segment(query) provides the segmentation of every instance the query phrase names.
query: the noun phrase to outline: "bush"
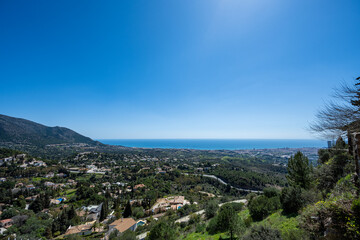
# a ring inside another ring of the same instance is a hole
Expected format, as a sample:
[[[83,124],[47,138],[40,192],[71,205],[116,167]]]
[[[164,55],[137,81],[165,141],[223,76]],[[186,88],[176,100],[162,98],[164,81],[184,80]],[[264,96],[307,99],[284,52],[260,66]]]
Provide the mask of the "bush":
[[[264,195],[258,196],[260,197],[255,198],[250,202],[248,206],[249,210],[251,216],[254,221],[260,221],[267,217],[269,215],[274,212],[281,207],[280,200],[279,196],[269,198]]]
[[[6,219],[11,218],[17,215],[18,213],[19,212],[15,210],[17,209],[11,208],[4,210],[1,215],[1,219]]]
[[[280,191],[274,188],[265,188],[263,191],[265,196],[269,198],[273,197],[280,196]]]
[[[245,240],[280,240],[282,239],[279,231],[270,227],[271,226],[255,225],[252,227],[251,227],[248,233],[244,235],[242,239]]]
[[[169,224],[163,221],[161,221],[155,225],[151,230],[149,234],[147,239],[152,240],[164,239],[171,240],[175,240],[176,238],[176,232],[174,226],[172,226]]]
[[[206,225],[202,223],[196,225],[196,229],[195,232],[198,233],[204,233],[206,229]]]

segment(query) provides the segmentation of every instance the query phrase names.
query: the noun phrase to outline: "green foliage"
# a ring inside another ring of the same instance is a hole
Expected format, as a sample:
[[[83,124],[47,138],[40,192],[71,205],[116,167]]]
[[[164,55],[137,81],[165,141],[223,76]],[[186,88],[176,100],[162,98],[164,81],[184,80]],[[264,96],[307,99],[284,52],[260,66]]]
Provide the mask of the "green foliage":
[[[216,201],[212,200],[210,201],[208,201],[205,206],[205,214],[206,218],[210,219],[211,218],[215,216],[218,209],[218,205]]]
[[[270,226],[271,226],[271,228],[279,230],[281,234],[282,239],[285,240],[298,240],[302,239],[307,240],[309,239],[306,233],[300,228],[299,223],[299,217],[292,217],[286,216],[281,213],[281,211],[277,211],[262,221],[258,223],[259,225]]]
[[[100,215],[100,219],[99,217],[100,221],[101,221],[105,220],[109,213],[108,201],[106,200],[105,200],[102,205]]]
[[[138,219],[144,217],[144,211],[143,207],[136,207],[134,208],[133,208],[132,212],[132,216],[133,216]]]
[[[125,209],[123,213],[123,217],[126,218],[131,216],[132,214],[132,210],[131,205],[129,200],[126,205]]]
[[[336,198],[318,202],[314,205],[309,205],[304,211],[302,215],[302,227],[314,238],[319,238],[323,236],[327,231],[327,238],[332,239],[360,239],[360,230],[358,210],[360,206],[359,202],[355,200],[350,206],[349,203],[349,199],[342,197],[338,197]],[[332,231],[328,232],[329,228]]]
[[[17,215],[18,213],[18,211],[14,208],[9,208],[5,210],[4,210],[1,215],[1,219],[8,219],[13,217]]]
[[[168,223],[164,222],[165,221],[161,221],[155,225],[151,230],[147,238],[145,239],[150,240],[156,240],[160,239],[175,240],[176,238],[176,231],[174,227]]]
[[[279,196],[280,196],[280,191],[275,188],[265,188],[263,191],[264,195],[268,198]]]
[[[128,230],[123,233],[122,234],[116,231],[112,232],[109,237],[109,240],[136,240],[136,233],[130,230]]]
[[[254,189],[262,190],[268,184],[273,185],[285,186],[285,180],[283,176],[285,172],[285,168],[279,168],[273,169],[274,166],[270,164],[258,163],[254,162],[251,162],[252,168],[242,168],[242,171],[240,171],[230,164],[223,167],[216,168],[212,173],[225,181],[233,186],[241,188]],[[253,170],[254,168],[259,169],[259,172]]]
[[[196,226],[195,232],[198,233],[204,233],[206,229],[206,224],[202,223],[198,223]]]
[[[219,209],[218,213],[215,217],[211,219],[207,227],[208,232],[212,234],[214,234],[218,232],[226,232],[228,231],[230,235],[230,239],[232,239],[235,234],[238,234],[244,231],[245,227],[245,225],[241,218],[240,218],[237,213],[240,209],[241,211],[242,204],[238,205],[239,204],[225,204]]]
[[[23,195],[20,195],[17,200],[14,201],[14,206],[19,208],[24,209],[26,207],[26,203],[25,199]]]
[[[281,197],[277,196],[269,198],[264,195],[262,195],[252,199],[248,206],[249,210],[251,216],[254,221],[259,221],[265,218],[270,214],[274,212],[281,207],[280,198]]]
[[[282,240],[281,236],[280,231],[265,225],[260,225],[254,224],[249,230],[242,238],[244,240]]]
[[[215,234],[218,230],[217,223],[218,221],[217,216],[216,216],[212,218],[209,222],[206,229],[207,229],[207,231],[211,234]]]
[[[282,190],[281,196],[280,198],[282,207],[285,214],[297,214],[300,209],[302,208],[303,204],[303,202],[301,194],[301,188],[299,187],[287,187]]]
[[[352,171],[352,167],[347,167],[352,164],[351,161],[351,156],[347,152],[341,151],[337,149],[333,149],[330,151],[329,149],[330,158],[326,163],[321,165],[316,169],[317,187],[319,190],[323,191],[324,195],[328,194],[334,187],[337,182],[344,176]]]
[[[235,202],[231,202],[229,203],[225,203],[222,207],[226,206],[230,206],[233,210],[234,212],[238,212],[242,210],[244,205],[243,203]]]
[[[64,233],[70,225],[75,226],[73,225],[78,225],[80,222],[80,220],[75,211],[74,207],[72,205],[70,208],[66,208],[62,210],[58,216],[54,218],[52,225],[52,232],[54,233],[59,231],[60,233]]]
[[[37,213],[41,211],[45,208],[49,208],[50,204],[50,198],[48,193],[46,192],[43,194],[39,194],[39,196],[29,205],[29,209],[35,211],[33,212]]]
[[[310,177],[311,169],[308,158],[305,156],[299,151],[294,156],[289,159],[288,164],[288,173],[286,177],[290,185],[294,187],[298,186],[302,188],[307,189],[310,187],[311,179]]]
[[[38,239],[42,238],[49,239],[52,237],[51,232],[51,222],[52,220],[48,218],[50,217],[43,215],[45,214],[39,213],[41,214],[34,215],[28,218],[25,223],[21,223],[14,225],[8,229],[9,234],[16,233],[18,238],[21,239]]]
[[[12,156],[16,156],[17,154],[21,154],[21,152],[17,150],[5,148],[0,148],[0,159]]]
[[[320,164],[324,164],[329,160],[331,156],[330,155],[330,151],[329,153],[328,149],[319,149],[318,154],[319,158],[318,156],[318,163]]]

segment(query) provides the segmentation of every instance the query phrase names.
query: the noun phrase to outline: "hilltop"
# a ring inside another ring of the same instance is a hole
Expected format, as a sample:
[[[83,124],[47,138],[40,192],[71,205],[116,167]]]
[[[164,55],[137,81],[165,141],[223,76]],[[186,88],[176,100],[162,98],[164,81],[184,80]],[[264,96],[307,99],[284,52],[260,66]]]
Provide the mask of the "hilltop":
[[[28,145],[38,147],[43,147],[47,145],[56,144],[85,144],[91,146],[96,146],[102,144],[82,135],[70,129],[63,127],[57,127],[59,126],[51,127],[47,126],[31,121],[24,119],[12,117],[0,114],[0,145]]]

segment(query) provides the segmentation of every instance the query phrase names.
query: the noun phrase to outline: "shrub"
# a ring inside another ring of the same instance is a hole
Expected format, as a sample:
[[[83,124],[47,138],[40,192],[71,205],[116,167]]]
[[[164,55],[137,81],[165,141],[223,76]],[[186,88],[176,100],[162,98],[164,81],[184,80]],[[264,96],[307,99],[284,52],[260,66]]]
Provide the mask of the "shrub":
[[[278,190],[274,188],[265,188],[263,191],[265,196],[269,198],[273,197],[280,196],[280,194],[279,190]]]
[[[280,200],[279,196],[269,198],[264,195],[262,195],[258,197],[253,199],[249,204],[248,208],[251,216],[254,221],[260,221],[262,220],[270,214],[274,212],[281,207]]]
[[[279,231],[270,227],[271,226],[255,225],[252,227],[251,227],[248,233],[244,235],[242,239],[245,240],[280,240],[282,239]]]

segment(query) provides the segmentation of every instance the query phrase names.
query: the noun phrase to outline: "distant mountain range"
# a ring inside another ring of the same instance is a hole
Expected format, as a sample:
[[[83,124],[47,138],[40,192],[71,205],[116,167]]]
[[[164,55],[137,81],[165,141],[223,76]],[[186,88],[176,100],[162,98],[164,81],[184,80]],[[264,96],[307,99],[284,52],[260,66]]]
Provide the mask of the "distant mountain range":
[[[99,142],[95,141],[90,138],[77,133],[74,131],[67,128],[61,127],[50,127],[24,119],[12,117],[0,114],[0,145],[7,144],[13,144],[20,145],[18,144],[31,145],[41,147],[51,144],[78,144],[82,143],[91,146],[96,146],[103,145]]]

